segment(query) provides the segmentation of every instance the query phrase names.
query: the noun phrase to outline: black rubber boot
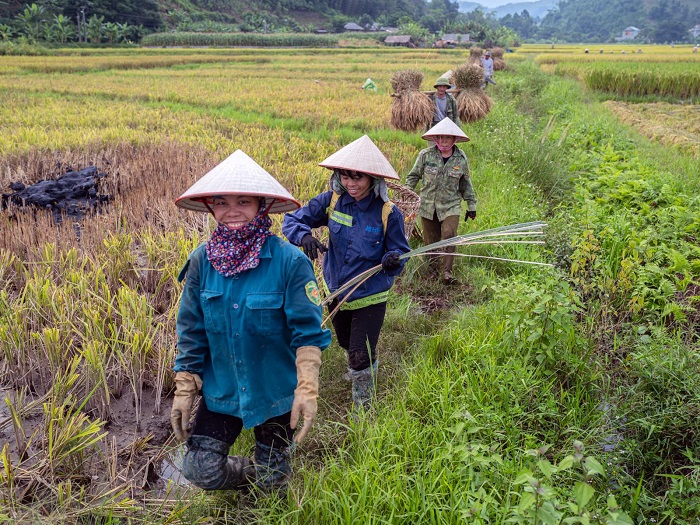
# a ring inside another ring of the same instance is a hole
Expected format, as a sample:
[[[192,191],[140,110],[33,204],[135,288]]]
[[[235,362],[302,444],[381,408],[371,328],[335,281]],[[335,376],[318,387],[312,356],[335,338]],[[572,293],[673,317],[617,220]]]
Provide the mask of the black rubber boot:
[[[230,446],[225,442],[207,436],[193,435],[188,440],[189,449],[184,458],[182,472],[186,479],[204,490],[241,490],[251,485],[255,478],[255,470],[253,462],[250,458],[239,456],[227,456]]]
[[[285,497],[291,472],[291,464],[290,462],[291,452],[289,447],[279,448],[273,448],[260,442],[256,441],[255,456],[255,467],[256,479],[255,484],[263,493]]]
[[[357,371],[351,370],[350,374],[352,379],[352,394],[353,408],[356,410],[365,409],[369,409],[375,393],[375,378],[378,368],[378,360],[373,365],[363,370]]]

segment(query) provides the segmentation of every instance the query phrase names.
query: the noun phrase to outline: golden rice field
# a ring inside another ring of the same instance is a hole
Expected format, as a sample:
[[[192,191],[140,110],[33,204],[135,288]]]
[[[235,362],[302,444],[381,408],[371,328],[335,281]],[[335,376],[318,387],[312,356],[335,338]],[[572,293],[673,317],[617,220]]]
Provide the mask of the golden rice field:
[[[692,53],[693,45],[677,45],[672,48],[668,45],[661,45],[613,43],[606,44],[555,44],[553,48],[550,44],[525,44],[516,52],[536,55],[536,60],[540,63],[554,62],[562,60],[594,60],[598,59],[611,60],[644,60],[654,56],[656,60],[661,58],[665,61],[698,60],[698,53]],[[585,53],[586,48],[589,52]]]
[[[551,73],[578,79],[592,90],[602,93],[607,97],[629,98],[636,103],[610,102],[606,104],[621,120],[652,139],[696,155],[698,151],[697,110],[700,99],[700,54],[692,52],[693,47],[689,45],[679,45],[672,48],[667,45],[651,45],[601,44],[597,45],[555,45],[554,49],[546,45],[524,45],[522,51],[532,55],[542,69]],[[661,98],[666,102],[644,103],[645,98],[656,100]]]
[[[69,57],[66,63],[55,57],[4,57],[0,65],[0,89],[6,88],[10,92],[92,96],[97,106],[102,106],[102,99],[140,105],[144,102],[183,104],[195,107],[226,107],[226,111],[248,113],[251,120],[259,121],[259,117],[293,119],[319,127],[348,126],[366,130],[380,128],[388,121],[389,107],[381,96],[369,96],[360,89],[367,77],[374,78],[382,94],[390,93],[389,79],[391,71],[423,64],[427,84],[444,71],[444,64],[454,64],[454,59],[442,58],[434,53],[419,52],[411,53],[381,52],[384,62],[370,51],[338,51],[338,60],[329,62],[323,53],[309,54],[296,58],[293,54],[262,50],[232,51],[233,56],[217,55],[219,63],[202,65],[200,55],[175,55],[178,60],[189,61],[190,66],[166,70],[151,67],[153,56],[141,56],[146,68],[123,70],[124,58],[116,56],[88,58],[86,64],[81,63],[82,58]],[[55,61],[62,72],[27,76],[27,71],[44,72]],[[115,67],[101,73],[76,76],[77,72],[93,65],[96,70]],[[21,139],[26,148],[32,144],[31,140]],[[132,67],[135,59],[129,56],[128,62]],[[112,115],[112,111],[102,111],[103,116]],[[5,150],[5,145],[0,145],[0,151]],[[101,118],[96,115],[87,118]]]
[[[553,49],[546,46],[524,46],[523,52],[535,54],[535,61],[545,70],[559,75],[573,77],[583,82],[591,89],[617,96],[645,97],[650,96],[675,98],[679,101],[696,102],[700,99],[700,54],[692,52],[692,46],[674,46],[646,45],[636,46],[621,44],[608,45],[568,46],[557,46]]]
[[[642,103],[634,104],[612,101],[603,103],[622,121],[633,127],[649,138],[663,144],[675,147],[692,155],[700,158],[700,105],[681,105],[665,103]]]

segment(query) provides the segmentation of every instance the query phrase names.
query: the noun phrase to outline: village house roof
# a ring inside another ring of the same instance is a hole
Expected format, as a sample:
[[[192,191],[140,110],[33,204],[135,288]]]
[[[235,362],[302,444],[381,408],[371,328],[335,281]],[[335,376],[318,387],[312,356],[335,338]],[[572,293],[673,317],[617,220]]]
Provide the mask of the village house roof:
[[[441,38],[444,42],[456,43],[463,42],[467,42],[471,39],[469,34],[444,34]]]
[[[350,31],[364,31],[364,28],[356,23],[351,22],[346,24],[345,23],[344,29]]]
[[[405,45],[411,43],[411,35],[390,35],[385,38],[384,42],[387,44],[401,44]]]

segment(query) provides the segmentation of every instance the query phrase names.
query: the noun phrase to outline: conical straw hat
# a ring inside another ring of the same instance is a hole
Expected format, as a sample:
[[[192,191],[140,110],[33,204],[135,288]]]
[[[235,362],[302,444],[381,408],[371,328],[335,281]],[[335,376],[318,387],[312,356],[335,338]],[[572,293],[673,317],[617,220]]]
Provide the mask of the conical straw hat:
[[[366,134],[336,152],[320,163],[318,165],[331,169],[335,168],[356,171],[372,175],[389,179],[400,180],[399,176],[384,155]]]
[[[454,136],[456,138],[456,142],[466,142],[470,140],[468,136],[448,117],[445,118],[426,132],[422,137],[423,139],[428,140],[435,136],[444,135]]]
[[[205,212],[210,211],[199,199],[220,195],[244,195],[265,197],[267,206],[273,203],[268,213],[281,213],[294,210],[302,206],[277,180],[245,153],[240,148],[197,181],[174,202],[177,206],[194,211]]]

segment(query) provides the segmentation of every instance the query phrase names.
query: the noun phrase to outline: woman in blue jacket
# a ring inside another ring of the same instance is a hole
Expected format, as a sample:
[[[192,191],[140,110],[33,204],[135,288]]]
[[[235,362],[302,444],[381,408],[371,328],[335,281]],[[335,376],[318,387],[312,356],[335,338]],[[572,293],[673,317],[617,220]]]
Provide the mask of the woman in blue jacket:
[[[301,247],[312,261],[321,252],[326,252],[323,265],[324,284],[331,293],[353,278],[367,270],[381,264],[383,269],[366,281],[350,295],[344,294],[335,299],[329,306],[331,313],[342,302],[332,321],[339,345],[346,350],[348,357],[348,375],[352,382],[353,406],[368,408],[372,398],[377,367],[376,346],[385,315],[388,293],[396,276],[401,273],[406,261],[398,258],[410,250],[404,231],[404,220],[401,212],[389,199],[385,179],[400,179],[376,145],[365,135],[335,153],[319,164],[333,170],[330,182],[331,190],[312,198],[305,207],[285,215],[282,232],[291,243]],[[311,229],[327,226],[329,230],[329,240],[327,248],[312,235]]]
[[[183,473],[188,480],[206,490],[240,489],[254,483],[262,489],[284,493],[290,472],[290,447],[300,415],[305,424],[294,440],[300,442],[308,431],[316,415],[321,351],[331,343],[330,331],[321,328],[322,314],[319,293],[311,262],[295,248],[270,232],[271,221],[268,215],[298,208],[300,204],[269,174],[240,149],[208,173],[175,201],[178,207],[212,213],[218,224],[210,239],[191,254],[179,277],[186,278],[177,317],[178,351],[174,367],[176,392],[171,413],[171,422],[176,436],[182,440],[188,439],[188,449],[183,462]],[[255,445],[254,462],[244,457],[228,457],[228,451],[243,429],[254,427]],[[201,389],[202,398],[189,436],[189,420],[195,398]]]

